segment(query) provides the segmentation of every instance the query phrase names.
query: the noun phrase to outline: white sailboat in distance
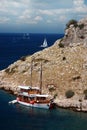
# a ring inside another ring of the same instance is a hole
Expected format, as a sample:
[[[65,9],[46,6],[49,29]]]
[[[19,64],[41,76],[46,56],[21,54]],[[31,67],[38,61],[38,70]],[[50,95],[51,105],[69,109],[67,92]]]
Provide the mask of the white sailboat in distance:
[[[42,45],[40,47],[46,48],[47,46],[48,48],[48,44],[46,38],[45,38]]]

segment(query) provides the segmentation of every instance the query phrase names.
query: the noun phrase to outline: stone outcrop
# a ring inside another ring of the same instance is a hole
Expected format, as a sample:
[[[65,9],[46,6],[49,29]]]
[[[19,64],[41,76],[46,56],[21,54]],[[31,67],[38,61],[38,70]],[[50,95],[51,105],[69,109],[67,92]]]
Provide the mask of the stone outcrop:
[[[67,33],[68,37],[64,36],[64,38],[62,40],[60,39],[54,43],[54,45],[41,51],[35,53],[31,56],[29,56],[23,57],[16,62],[12,64],[5,69],[1,71],[0,72],[0,88],[10,91],[13,91],[15,95],[16,94],[17,94],[18,89],[18,85],[30,85],[31,83],[31,59],[32,61],[33,68],[32,75],[32,86],[39,86],[40,84],[40,64],[42,61],[42,67],[43,73],[42,77],[43,93],[48,93],[53,95],[54,96],[56,95],[55,103],[56,102],[58,106],[66,108],[72,108],[79,111],[87,111],[87,92],[86,94],[87,86],[87,48],[85,43],[84,40],[85,38],[86,40],[86,35],[87,35],[85,30],[87,29],[86,23],[84,23],[84,27],[85,26],[83,30],[84,31],[84,39],[78,38],[78,42],[75,43],[74,40],[74,35],[72,34],[71,33],[71,28],[75,28],[73,26],[69,28],[69,30],[70,32]],[[70,89],[72,93],[73,91],[73,95],[70,95],[70,92],[68,96],[67,96],[66,92],[69,91]],[[60,42],[62,41],[62,43],[67,45],[64,47],[60,47]],[[83,23],[84,20],[82,20],[78,23]],[[71,47],[71,41],[73,45]],[[71,40],[71,36],[73,37],[72,40]],[[73,43],[74,41],[74,45]]]
[[[74,24],[70,24],[69,26],[65,31],[65,35],[61,42],[63,44],[66,46],[69,46],[67,45],[72,46],[81,44],[85,44],[83,45],[87,47],[87,18],[86,18],[84,19],[83,19],[78,22],[77,23],[76,27]]]

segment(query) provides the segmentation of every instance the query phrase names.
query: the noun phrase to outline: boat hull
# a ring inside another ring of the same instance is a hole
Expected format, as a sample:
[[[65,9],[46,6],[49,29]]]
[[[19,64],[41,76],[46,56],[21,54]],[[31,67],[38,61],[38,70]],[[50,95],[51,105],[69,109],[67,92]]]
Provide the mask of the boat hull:
[[[50,104],[44,103],[45,104],[39,103],[28,103],[20,101],[18,101],[18,103],[29,107],[42,108],[46,109],[50,109],[51,108]]]

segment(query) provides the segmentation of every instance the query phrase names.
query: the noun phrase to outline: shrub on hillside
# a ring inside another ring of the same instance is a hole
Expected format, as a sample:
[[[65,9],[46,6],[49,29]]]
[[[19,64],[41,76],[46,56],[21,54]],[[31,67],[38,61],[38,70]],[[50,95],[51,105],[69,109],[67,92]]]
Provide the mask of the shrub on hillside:
[[[55,86],[53,84],[49,84],[48,87],[49,91],[52,92],[55,90]]]
[[[66,57],[63,57],[63,60],[66,60]]]
[[[11,68],[6,68],[5,71],[6,73],[11,74],[15,73],[15,69],[14,68],[10,69]]]
[[[58,95],[56,92],[53,97],[53,99],[57,99],[56,98]]]
[[[69,28],[71,26],[69,25],[74,25],[74,27],[75,27],[79,26],[77,25],[77,21],[73,19],[71,20],[66,24],[66,28]]]
[[[10,71],[10,68],[6,68],[5,71],[7,73],[11,72]]]
[[[25,61],[26,60],[26,56],[22,56],[20,59],[21,61]]]
[[[63,45],[60,41],[59,46],[60,48],[64,48],[64,43]]]
[[[80,24],[77,26],[81,29],[85,28],[84,27],[84,24]]]
[[[76,75],[78,76],[75,76],[71,79],[75,80],[73,81],[81,79],[80,75]]]
[[[67,90],[65,94],[66,98],[70,98],[74,96],[75,94],[72,90],[68,90],[68,92]]]
[[[87,99],[87,89],[85,90],[83,91],[85,92],[83,92],[85,96],[84,99]]]

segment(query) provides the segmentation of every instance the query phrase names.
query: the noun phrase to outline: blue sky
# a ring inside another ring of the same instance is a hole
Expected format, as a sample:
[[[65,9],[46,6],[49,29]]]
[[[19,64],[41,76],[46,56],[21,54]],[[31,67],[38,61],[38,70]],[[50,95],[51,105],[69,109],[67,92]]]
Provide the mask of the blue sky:
[[[63,33],[65,28],[66,23],[71,19],[74,19],[79,20],[85,17],[87,17],[87,0],[0,0],[0,32],[23,32],[40,33]]]

